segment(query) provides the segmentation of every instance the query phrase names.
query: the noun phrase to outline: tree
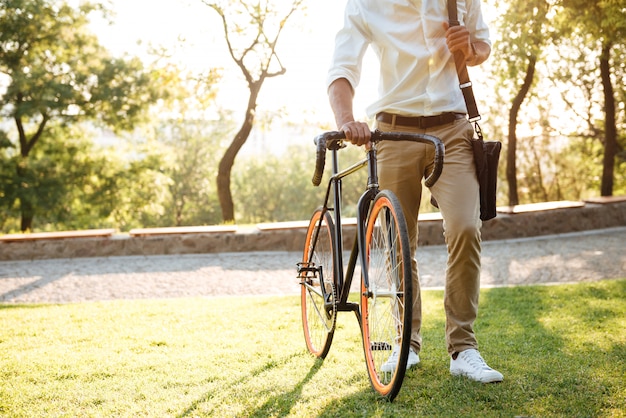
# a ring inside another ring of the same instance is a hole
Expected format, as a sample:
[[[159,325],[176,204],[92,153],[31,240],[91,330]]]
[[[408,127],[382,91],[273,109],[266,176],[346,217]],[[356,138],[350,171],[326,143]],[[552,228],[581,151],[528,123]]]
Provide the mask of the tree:
[[[235,213],[231,187],[231,173],[237,155],[248,138],[254,125],[257,100],[263,84],[266,79],[282,75],[286,71],[277,54],[277,46],[278,40],[287,21],[302,4],[304,0],[287,0],[283,3],[270,0],[228,0],[220,1],[202,0],[204,4],[212,8],[221,18],[225,37],[229,53],[245,78],[250,93],[244,118],[239,130],[226,150],[219,164],[217,178],[217,189],[224,222],[235,222]],[[281,10],[280,4],[287,4],[286,12]]]
[[[609,196],[613,195],[615,164],[619,149],[616,116],[616,103],[612,67],[624,64],[613,61],[612,53],[616,48],[624,46],[626,37],[626,19],[623,14],[626,9],[626,0],[561,0],[562,13],[558,22],[563,33],[576,35],[587,41],[589,46],[597,46],[599,53],[599,59],[598,66],[603,89],[604,111],[604,134],[603,143],[604,147],[602,180],[600,192],[602,196]]]
[[[40,174],[27,172],[26,168],[35,169],[27,161],[32,150],[39,142],[53,139],[48,133],[49,127],[55,123],[62,125],[91,120],[110,126],[117,131],[129,129],[143,117],[145,108],[157,98],[151,75],[138,59],[124,59],[111,57],[87,28],[90,13],[101,10],[100,6],[84,2],[75,10],[64,1],[44,0],[0,0],[0,74],[6,77],[8,85],[0,103],[0,116],[13,121],[16,131],[19,158],[15,166],[15,178]],[[36,202],[32,190],[28,190],[18,183],[14,196],[21,212],[21,231],[32,230]]]
[[[113,210],[117,194],[117,178],[124,170],[121,157],[115,154],[110,155],[93,143],[92,134],[80,125],[63,126],[57,123],[48,124],[46,136],[47,141],[42,141],[31,152],[26,160],[17,155],[15,159],[25,165],[23,171],[25,175],[20,181],[23,186],[22,197],[26,191],[30,192],[28,199],[33,205],[33,214],[38,220],[39,230],[72,229],[111,227],[108,217]]]
[[[233,131],[231,115],[221,110],[217,104],[217,87],[221,79],[220,70],[213,68],[200,72],[190,69],[172,58],[171,52],[161,49],[152,53],[158,58],[153,65],[162,83],[168,86],[168,100],[161,101],[151,108],[152,122],[141,127],[141,136],[147,141],[142,146],[142,154],[152,156],[158,164],[156,168],[166,181],[162,185],[164,192],[162,217],[154,219],[151,226],[162,225],[202,225],[219,223],[221,218],[214,178],[217,173],[218,157],[223,150],[223,143]]]
[[[46,140],[38,143],[31,151],[28,158],[24,159],[18,153],[8,157],[7,149],[0,149],[0,158],[2,169],[0,173],[0,206],[4,217],[0,222],[1,232],[14,232],[20,230],[20,209],[18,201],[19,196],[32,203],[38,231],[49,231],[63,229],[107,228],[118,226],[114,217],[118,204],[122,203],[131,190],[142,187],[137,183],[141,173],[126,160],[127,153],[122,152],[121,147],[103,147],[93,141],[97,131],[82,124],[62,125],[55,121],[46,126]],[[16,167],[19,163],[22,176],[16,176]],[[127,177],[133,181],[127,183]]]
[[[546,27],[550,5],[546,0],[509,0],[507,10],[499,17],[497,25],[498,31],[505,35],[496,45],[494,61],[500,64],[501,84],[507,85],[515,93],[509,110],[508,135],[506,158],[506,175],[508,186],[508,205],[512,206],[519,204],[519,198],[517,184],[517,168],[516,161],[518,117],[522,104],[529,93],[534,82],[536,65],[546,41]]]
[[[183,115],[185,121],[165,120],[160,122],[157,126],[158,130],[155,135],[163,154],[161,171],[169,178],[167,188],[169,193],[169,197],[166,209],[168,222],[177,226],[186,225],[203,225],[220,223],[221,216],[214,179],[217,173],[218,157],[223,148],[219,144],[232,133],[231,120],[228,116],[221,114],[217,121],[209,121],[192,118],[188,115]]]

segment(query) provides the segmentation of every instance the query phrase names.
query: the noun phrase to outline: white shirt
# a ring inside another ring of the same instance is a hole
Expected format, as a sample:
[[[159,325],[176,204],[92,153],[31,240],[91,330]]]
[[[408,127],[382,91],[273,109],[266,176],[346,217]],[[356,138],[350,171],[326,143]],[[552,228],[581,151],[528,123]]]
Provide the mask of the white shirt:
[[[366,109],[370,118],[382,111],[408,116],[428,116],[448,112],[466,113],[466,107],[460,89],[453,58],[447,47],[443,22],[448,20],[447,0],[348,0],[345,11],[344,26],[336,35],[335,50],[327,81],[328,87],[335,79],[346,78],[355,89],[359,84],[362,67],[362,60],[368,46],[372,47],[380,62],[379,98]],[[489,44],[489,30],[482,16],[480,0],[457,0],[459,21],[469,29],[472,42],[479,40]]]

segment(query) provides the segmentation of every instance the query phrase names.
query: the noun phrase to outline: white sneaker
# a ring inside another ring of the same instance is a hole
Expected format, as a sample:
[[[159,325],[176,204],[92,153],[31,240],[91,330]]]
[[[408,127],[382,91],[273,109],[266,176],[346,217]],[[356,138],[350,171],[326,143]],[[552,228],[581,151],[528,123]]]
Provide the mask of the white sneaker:
[[[393,372],[395,370],[398,359],[400,349],[399,345],[396,345],[387,361],[381,366],[381,371],[387,373]],[[420,361],[419,356],[411,346],[407,360],[406,368],[407,370],[413,366],[417,365]]]
[[[472,380],[473,380],[483,383],[490,383],[501,382],[503,379],[503,375],[499,372],[489,367],[476,349],[469,349],[458,353],[456,360],[451,358],[450,367],[450,373],[455,376],[465,376]]]

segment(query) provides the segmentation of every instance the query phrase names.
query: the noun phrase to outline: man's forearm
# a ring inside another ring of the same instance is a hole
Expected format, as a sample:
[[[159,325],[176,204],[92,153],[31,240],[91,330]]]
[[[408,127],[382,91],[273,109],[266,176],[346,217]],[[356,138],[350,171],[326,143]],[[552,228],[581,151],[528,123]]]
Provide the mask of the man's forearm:
[[[472,43],[473,56],[469,57],[466,62],[466,66],[476,66],[481,64],[487,60],[490,55],[491,51],[489,44],[481,41],[476,41]]]
[[[353,104],[354,90],[346,78],[339,78],[330,85],[328,92],[331,108],[335,116],[337,127],[340,128],[346,123],[354,121],[353,108]]]

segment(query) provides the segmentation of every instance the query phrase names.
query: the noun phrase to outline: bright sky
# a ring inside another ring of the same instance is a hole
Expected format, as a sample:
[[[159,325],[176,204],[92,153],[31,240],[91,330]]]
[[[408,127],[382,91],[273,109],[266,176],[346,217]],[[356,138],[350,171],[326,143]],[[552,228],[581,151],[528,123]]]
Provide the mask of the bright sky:
[[[222,106],[238,111],[245,110],[248,94],[247,87],[239,69],[228,54],[221,22],[216,12],[198,0],[112,0],[112,8],[117,13],[112,27],[95,21],[94,28],[102,43],[117,55],[126,52],[141,56],[150,44],[163,46],[172,51],[179,51],[175,57],[198,69],[217,67],[224,68],[224,80],[219,89],[219,99]],[[293,121],[303,118],[329,123],[333,122],[326,94],[325,77],[333,46],[335,33],[340,28],[345,0],[309,0],[306,13],[301,11],[291,17],[281,35],[277,47],[278,55],[287,71],[284,75],[266,80],[262,88],[258,108],[260,112],[287,109]],[[358,93],[355,111],[365,113],[364,109],[374,97],[376,89],[376,81],[372,70],[372,76],[364,75],[364,80],[374,76],[369,92],[364,88]],[[185,44],[178,39],[185,39]]]

